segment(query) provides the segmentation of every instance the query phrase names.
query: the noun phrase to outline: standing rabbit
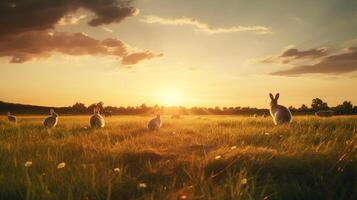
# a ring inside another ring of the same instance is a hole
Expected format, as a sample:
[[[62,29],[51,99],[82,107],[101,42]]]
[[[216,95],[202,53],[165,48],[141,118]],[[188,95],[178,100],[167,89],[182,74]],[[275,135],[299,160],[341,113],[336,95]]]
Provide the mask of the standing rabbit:
[[[7,112],[7,115],[9,122],[16,123],[17,123],[17,119],[16,116],[10,114],[10,112]]]
[[[93,111],[95,113],[91,116],[90,120],[90,124],[91,128],[103,128],[105,126],[105,122],[104,118],[100,115],[99,110],[98,106],[97,108],[96,106]]]
[[[275,126],[276,125],[278,125],[286,123],[290,123],[292,120],[292,115],[290,111],[284,106],[278,104],[279,93],[276,94],[275,97],[270,93],[269,94],[271,100],[270,105],[270,113],[273,118]]]
[[[53,128],[57,125],[58,119],[58,114],[53,111],[55,110],[51,109],[50,110],[50,116],[49,116],[45,119],[43,123],[46,129],[47,128]]]
[[[151,119],[148,124],[148,129],[152,131],[153,130],[157,130],[161,127],[162,123],[160,115],[161,114],[157,114],[156,118]]]

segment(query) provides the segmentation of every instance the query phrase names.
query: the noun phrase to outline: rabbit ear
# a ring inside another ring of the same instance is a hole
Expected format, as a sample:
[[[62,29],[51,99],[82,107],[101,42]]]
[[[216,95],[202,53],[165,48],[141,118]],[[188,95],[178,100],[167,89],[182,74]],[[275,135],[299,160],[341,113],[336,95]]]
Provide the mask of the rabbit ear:
[[[275,100],[279,100],[278,99],[280,95],[278,92],[275,97]]]
[[[269,95],[272,101],[273,99],[274,101],[274,98],[272,94],[270,92]]]

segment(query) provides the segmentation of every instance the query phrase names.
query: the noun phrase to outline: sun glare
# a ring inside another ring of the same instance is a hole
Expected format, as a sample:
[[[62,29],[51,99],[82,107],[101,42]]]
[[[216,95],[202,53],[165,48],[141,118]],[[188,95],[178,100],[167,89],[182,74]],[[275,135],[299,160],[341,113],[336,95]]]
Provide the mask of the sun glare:
[[[175,106],[182,105],[183,98],[182,95],[181,91],[175,88],[167,88],[160,91],[157,96],[159,100],[159,102],[165,106]]]

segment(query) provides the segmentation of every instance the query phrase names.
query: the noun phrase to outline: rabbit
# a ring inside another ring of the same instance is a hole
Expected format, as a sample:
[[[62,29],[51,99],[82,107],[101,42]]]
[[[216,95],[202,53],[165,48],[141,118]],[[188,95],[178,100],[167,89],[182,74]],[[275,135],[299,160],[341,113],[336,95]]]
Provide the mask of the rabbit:
[[[160,115],[161,114],[157,114],[156,118],[151,119],[148,124],[148,129],[152,131],[153,130],[157,130],[161,127],[162,123]]]
[[[17,119],[16,116],[10,114],[10,112],[7,112],[7,115],[9,122],[16,123],[17,123]]]
[[[50,116],[49,116],[45,119],[43,123],[46,129],[47,128],[53,128],[57,125],[58,121],[58,116],[60,116],[56,113],[55,113],[53,109],[50,109]]]
[[[91,116],[90,120],[90,124],[91,128],[103,128],[105,126],[105,122],[104,118],[100,115],[99,110],[98,106],[97,108],[96,106],[93,110],[94,114]]]
[[[276,125],[280,125],[286,123],[290,123],[292,120],[292,115],[290,111],[284,106],[278,104],[279,93],[276,94],[275,97],[270,93],[269,94],[271,100],[270,105],[270,113],[273,118],[275,126]]]

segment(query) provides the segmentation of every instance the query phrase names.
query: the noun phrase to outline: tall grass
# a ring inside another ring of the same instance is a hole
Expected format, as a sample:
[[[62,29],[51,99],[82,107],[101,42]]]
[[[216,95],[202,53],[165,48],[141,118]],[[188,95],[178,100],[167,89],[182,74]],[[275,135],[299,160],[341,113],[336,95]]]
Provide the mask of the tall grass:
[[[112,117],[105,120],[107,125],[104,129],[94,130],[88,129],[88,116],[79,117],[60,117],[58,127],[49,131],[42,128],[42,117],[20,117],[17,125],[9,124],[5,118],[0,118],[0,199],[121,199],[277,199],[357,199],[357,117],[336,117],[323,119],[314,117],[296,117],[292,124],[281,126],[274,126],[270,118],[256,118],[225,116],[185,116],[181,119],[171,119],[163,116],[164,126],[158,131],[150,132],[146,128],[147,117],[137,116]],[[24,167],[26,161],[32,161],[32,166]],[[66,164],[64,168],[57,168],[62,161]]]

